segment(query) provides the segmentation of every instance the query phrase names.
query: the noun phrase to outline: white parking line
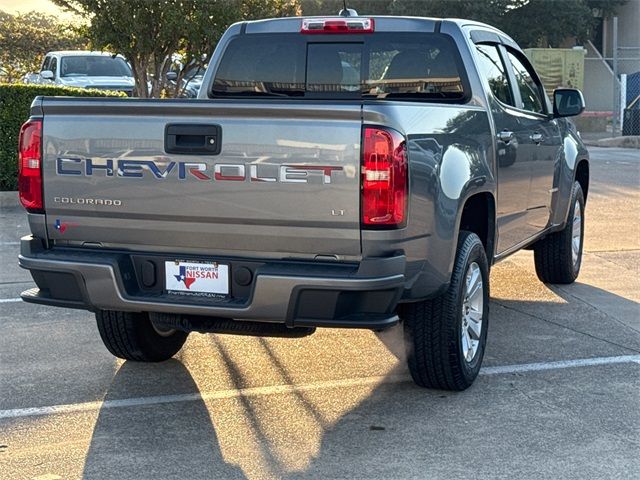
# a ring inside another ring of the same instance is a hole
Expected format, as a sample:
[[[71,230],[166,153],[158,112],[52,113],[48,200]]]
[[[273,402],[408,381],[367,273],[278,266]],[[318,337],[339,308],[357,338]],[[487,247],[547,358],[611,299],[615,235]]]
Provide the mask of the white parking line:
[[[404,375],[395,375],[391,376],[376,376],[350,379],[316,382],[299,385],[281,385],[185,394],[142,397],[37,407],[0,410],[0,419],[16,418],[80,412],[111,408],[119,408],[207,400],[229,399],[242,397],[263,395],[288,394],[303,391],[311,391],[315,390],[408,382],[410,378]],[[489,375],[508,374],[603,365],[634,363],[640,364],[640,355],[628,355],[626,356],[604,357],[539,363],[521,364],[482,368],[480,375]]]
[[[20,302],[23,300],[20,298],[8,298],[6,299],[0,299],[0,303],[11,303]]]
[[[490,375],[512,373],[522,373],[526,372],[559,369],[604,365],[626,363],[640,363],[640,355],[629,355],[627,356],[599,357],[593,358],[569,360],[513,365],[490,367],[482,368],[480,375]]]

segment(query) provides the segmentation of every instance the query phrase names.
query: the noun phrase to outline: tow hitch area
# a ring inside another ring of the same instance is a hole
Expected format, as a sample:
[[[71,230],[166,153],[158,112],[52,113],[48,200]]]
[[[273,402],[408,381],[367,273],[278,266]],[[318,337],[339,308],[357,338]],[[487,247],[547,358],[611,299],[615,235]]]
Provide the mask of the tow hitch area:
[[[160,330],[180,330],[190,332],[228,334],[254,336],[266,337],[299,338],[309,336],[315,332],[315,327],[288,327],[284,324],[246,321],[221,318],[186,315],[179,315],[160,313],[150,313],[150,318],[154,326]]]

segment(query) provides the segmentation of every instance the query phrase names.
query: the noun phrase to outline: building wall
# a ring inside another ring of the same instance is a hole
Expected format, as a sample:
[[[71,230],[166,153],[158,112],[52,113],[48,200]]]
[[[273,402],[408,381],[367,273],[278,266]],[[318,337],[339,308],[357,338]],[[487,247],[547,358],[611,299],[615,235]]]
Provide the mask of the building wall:
[[[605,111],[609,112],[613,111],[613,73],[609,66],[602,60],[597,51],[589,42],[585,47],[587,51],[585,56],[584,77],[584,88],[583,92],[587,111]]]
[[[640,47],[640,0],[629,0],[627,4],[623,5],[619,10],[617,14],[618,18],[618,47]],[[621,50],[618,57],[632,57],[632,60],[623,60],[619,61],[619,73],[634,73],[640,70],[640,48],[632,50]],[[603,55],[608,58],[613,58],[613,18],[607,18],[604,24],[604,50]]]
[[[587,107],[587,111],[610,112],[614,111],[613,102],[614,77],[612,68],[613,46],[613,19],[609,18],[604,21],[603,30],[603,52],[599,52],[589,42],[584,46],[587,52],[585,58],[584,94]],[[618,47],[640,47],[640,0],[629,0],[627,4],[621,7],[618,12]],[[631,58],[631,60],[618,60],[618,73],[624,73],[629,74],[640,71],[640,48],[632,50],[619,50],[619,57]]]

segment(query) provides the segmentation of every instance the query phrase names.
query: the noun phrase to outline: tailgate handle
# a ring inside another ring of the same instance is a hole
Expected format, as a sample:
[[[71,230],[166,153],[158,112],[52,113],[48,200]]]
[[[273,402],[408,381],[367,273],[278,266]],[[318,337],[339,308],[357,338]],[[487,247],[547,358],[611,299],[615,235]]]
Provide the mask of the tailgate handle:
[[[165,143],[164,148],[166,153],[185,154],[198,154],[215,155],[219,154],[221,150],[222,130],[220,125],[212,124],[167,124],[165,130]]]

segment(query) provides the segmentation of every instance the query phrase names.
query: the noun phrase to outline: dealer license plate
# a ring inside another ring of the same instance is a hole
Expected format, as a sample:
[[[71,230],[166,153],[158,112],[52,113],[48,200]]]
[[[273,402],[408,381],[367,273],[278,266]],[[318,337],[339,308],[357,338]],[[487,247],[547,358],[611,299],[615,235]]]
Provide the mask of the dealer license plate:
[[[187,262],[175,260],[177,261],[165,261],[165,286],[168,292],[220,295],[229,295],[229,269],[228,265],[216,263],[204,262]]]

